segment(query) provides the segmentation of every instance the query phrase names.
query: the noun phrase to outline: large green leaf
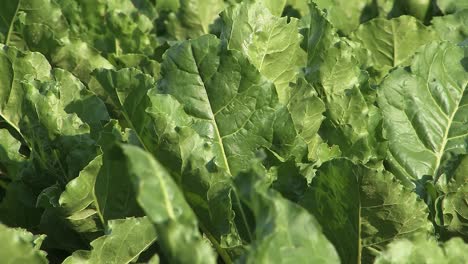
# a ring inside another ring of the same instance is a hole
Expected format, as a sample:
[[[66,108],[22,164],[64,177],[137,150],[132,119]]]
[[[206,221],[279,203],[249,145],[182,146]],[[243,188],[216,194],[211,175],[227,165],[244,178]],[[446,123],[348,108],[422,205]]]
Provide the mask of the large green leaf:
[[[35,236],[27,231],[22,229],[18,229],[10,228],[0,223],[0,239],[2,242],[2,247],[0,247],[0,258],[2,262],[9,263],[28,263],[35,264],[48,263],[46,256],[46,252],[39,250],[41,242],[45,237]]]
[[[208,243],[202,239],[198,229],[198,224],[195,215],[174,181],[171,176],[162,165],[158,162],[148,153],[136,147],[128,145],[121,146],[122,152],[121,160],[126,163],[131,177],[137,192],[137,198],[139,203],[145,211],[149,218],[154,224],[159,237],[159,243],[162,248],[165,255],[170,263],[215,263],[216,261],[213,253]]]
[[[409,16],[402,16],[389,20],[381,18],[372,20],[360,26],[352,35],[352,39],[362,44],[370,53],[370,64],[372,69],[378,72],[377,83],[382,79],[391,68],[402,65],[408,65],[412,56],[419,47],[432,41],[438,39],[436,33],[431,29],[426,27],[419,21],[413,17]]]
[[[229,49],[237,50],[246,55],[262,74],[275,84],[279,96],[280,102],[284,103],[288,100],[289,94],[289,82],[295,82],[300,69],[305,64],[304,60],[305,56],[304,52],[300,47],[302,38],[298,31],[298,20],[293,18],[288,22],[286,17],[281,18],[273,16],[261,3],[244,3],[232,7],[226,10],[222,15],[224,23],[223,32],[223,38],[227,41]]]
[[[226,235],[232,232],[232,215],[230,203],[230,188],[227,179],[248,166],[260,148],[267,148],[272,145],[273,125],[276,109],[279,105],[274,85],[261,76],[253,65],[237,51],[225,50],[216,37],[209,35],[173,46],[165,54],[161,72],[162,78],[159,82],[157,88],[150,91],[152,106],[148,111],[154,118],[160,144],[158,156],[163,164],[171,168],[176,174],[182,172],[180,180],[190,204],[195,207],[196,213],[202,215],[206,224],[216,220],[216,224],[207,224],[211,232]],[[233,244],[238,244],[233,237],[228,239]]]
[[[388,172],[367,168],[361,165],[356,165],[345,159],[337,159],[325,163],[317,170],[317,176],[313,178],[311,186],[300,203],[314,215],[322,226],[324,233],[336,247],[343,263],[371,263],[375,254],[384,249],[385,245],[398,238],[418,233],[428,233],[432,231],[432,225],[428,220],[427,207],[422,200],[419,200],[416,194],[405,188]]]
[[[38,53],[24,53],[14,48],[5,46],[1,46],[0,55],[0,75],[2,79],[0,83],[0,114],[5,121],[6,121],[19,132],[19,122],[23,112],[22,110],[22,106],[24,98],[24,92],[20,82],[26,79],[48,80],[51,68],[44,56]]]
[[[92,250],[88,251],[80,250],[75,252],[62,263],[67,264],[72,264],[76,263],[83,264],[87,263],[91,264],[96,263],[117,263],[122,264],[133,263],[138,259],[139,255],[155,242],[157,236],[152,223],[146,216],[141,218],[129,218],[109,221],[108,232],[103,236],[91,242]]]
[[[339,258],[334,247],[322,233],[319,225],[313,216],[299,206],[283,198],[280,194],[273,190],[269,189],[268,183],[261,179],[258,171],[251,170],[236,177],[235,182],[242,201],[253,213],[255,220],[255,226],[254,239],[247,254],[241,258],[241,263],[339,263]]]
[[[427,175],[435,178],[442,174],[444,165],[454,155],[467,154],[468,124],[468,92],[467,88],[468,78],[465,57],[466,48],[456,46],[448,42],[435,42],[423,47],[415,57],[410,69],[400,68],[390,73],[381,86],[378,93],[379,105],[383,111],[385,136],[389,141],[388,161],[391,171],[401,179],[407,182],[420,179]]]

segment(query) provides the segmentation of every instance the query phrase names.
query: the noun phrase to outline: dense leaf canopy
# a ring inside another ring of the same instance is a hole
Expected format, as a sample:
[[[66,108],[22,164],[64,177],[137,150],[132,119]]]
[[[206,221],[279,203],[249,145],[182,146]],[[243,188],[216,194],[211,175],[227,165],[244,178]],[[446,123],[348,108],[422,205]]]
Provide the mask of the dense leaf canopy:
[[[466,263],[468,256],[468,1],[442,0],[41,0],[3,0],[0,13],[0,263],[124,264],[129,263],[250,263],[370,263]]]

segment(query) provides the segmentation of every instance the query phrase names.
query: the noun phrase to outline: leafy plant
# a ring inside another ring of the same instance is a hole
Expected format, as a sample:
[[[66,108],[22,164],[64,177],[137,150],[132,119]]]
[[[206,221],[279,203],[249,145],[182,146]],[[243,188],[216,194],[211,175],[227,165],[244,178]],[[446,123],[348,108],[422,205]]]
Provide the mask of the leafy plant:
[[[11,0],[0,7],[0,207],[0,263],[432,263],[461,263],[465,261],[468,238],[468,9],[464,1],[323,0],[132,0]]]

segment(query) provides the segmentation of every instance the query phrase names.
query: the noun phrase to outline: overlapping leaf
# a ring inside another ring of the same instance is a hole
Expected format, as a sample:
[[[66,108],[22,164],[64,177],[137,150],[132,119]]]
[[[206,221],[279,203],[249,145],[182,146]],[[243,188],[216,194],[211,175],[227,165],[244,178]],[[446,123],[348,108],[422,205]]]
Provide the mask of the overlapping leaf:
[[[432,41],[438,39],[436,33],[431,29],[426,27],[419,21],[413,17],[409,16],[402,16],[391,20],[381,19],[375,19],[361,25],[352,35],[352,39],[362,44],[370,53],[370,64],[378,74],[376,81],[378,82],[385,76],[388,71],[394,67],[408,64],[409,60],[419,47]]]
[[[123,263],[121,264],[131,263],[137,260],[140,254],[153,244],[157,237],[157,236],[152,223],[147,217],[143,217],[139,218],[129,218],[109,221],[108,233],[91,242],[92,250],[88,251],[75,251],[72,256],[69,257],[62,263],[67,264],[81,263],[79,264],[90,263]]]
[[[466,260],[466,250],[468,250],[468,246],[460,238],[456,238],[444,243],[440,246],[438,244],[435,240],[421,236],[411,240],[407,239],[399,240],[391,243],[386,251],[376,259],[376,264],[386,264],[409,263],[421,262],[428,263],[442,263],[453,264],[463,262]]]
[[[312,181],[310,188],[306,193],[300,204],[311,212],[317,219],[322,226],[324,233],[336,247],[342,262],[351,263],[371,263],[374,255],[383,250],[388,243],[395,239],[419,233],[425,234],[432,231],[432,226],[427,217],[427,208],[423,201],[419,200],[415,194],[405,188],[389,173],[367,168],[361,165],[354,165],[351,161],[344,159],[338,159],[324,163],[318,170],[317,175]]]
[[[222,16],[224,22],[223,33],[223,38],[227,41],[229,49],[237,50],[246,55],[262,74],[275,84],[280,100],[283,104],[289,99],[289,82],[295,82],[301,66],[303,66],[305,55],[303,50],[301,50],[300,45],[302,38],[298,31],[298,19],[293,19],[288,23],[285,17],[281,18],[273,16],[262,4],[256,3],[252,4],[245,3],[234,6],[226,10]]]
[[[385,80],[379,90],[379,105],[383,112],[385,133],[389,141],[389,156],[388,160],[391,171],[401,179],[406,181],[417,180],[427,175],[435,178],[442,174],[441,167],[454,155],[466,154],[467,149],[468,127],[467,117],[468,103],[467,88],[468,78],[464,61],[464,48],[447,42],[436,42],[423,47],[415,57],[411,66],[410,70],[400,68],[392,72]]]
[[[35,264],[48,263],[45,252],[40,250],[41,243],[44,237],[39,236],[35,236],[29,232],[23,229],[18,229],[10,228],[0,223],[0,238],[2,242],[2,246],[0,249],[0,260],[10,263],[28,263]]]
[[[122,156],[118,157],[128,166],[128,170],[137,191],[137,199],[139,203],[145,211],[149,218],[154,224],[159,237],[160,245],[169,262],[174,263],[215,263],[215,257],[208,243],[201,238],[198,229],[198,224],[195,215],[188,204],[172,178],[162,165],[155,160],[151,155],[136,147],[127,145],[122,147]]]
[[[431,22],[435,31],[439,34],[441,40],[450,41],[458,44],[462,42],[468,38],[468,9],[464,9],[453,14],[440,17],[435,17]]]
[[[270,189],[266,182],[261,179],[257,171],[253,170],[240,174],[236,179],[236,186],[242,200],[252,212],[255,218],[255,230],[254,234],[255,238],[248,253],[241,259],[240,263],[301,263],[306,262],[335,263],[339,263],[339,258],[333,246],[322,233],[320,227],[313,216],[307,213],[304,209],[293,203],[285,199],[275,191]]]

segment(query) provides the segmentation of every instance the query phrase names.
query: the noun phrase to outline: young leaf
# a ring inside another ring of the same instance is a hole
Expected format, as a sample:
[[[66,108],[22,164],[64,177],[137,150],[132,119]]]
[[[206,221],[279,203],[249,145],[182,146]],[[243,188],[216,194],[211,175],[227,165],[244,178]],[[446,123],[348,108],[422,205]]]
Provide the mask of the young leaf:
[[[149,95],[153,106],[147,110],[154,119],[158,137],[160,155],[156,154],[164,164],[171,169],[180,181],[191,205],[195,208],[197,215],[201,215],[212,233],[230,247],[240,245],[233,222],[234,217],[231,205],[231,190],[229,178],[248,166],[260,148],[267,148],[272,145],[273,131],[276,110],[280,105],[277,98],[274,85],[266,80],[247,59],[238,52],[226,50],[215,36],[208,35],[197,39],[183,42],[172,47],[165,54],[161,70],[162,79],[158,83],[157,88],[150,91]],[[241,213],[239,212],[240,226],[246,226]],[[245,240],[249,237],[249,231],[245,230]]]

